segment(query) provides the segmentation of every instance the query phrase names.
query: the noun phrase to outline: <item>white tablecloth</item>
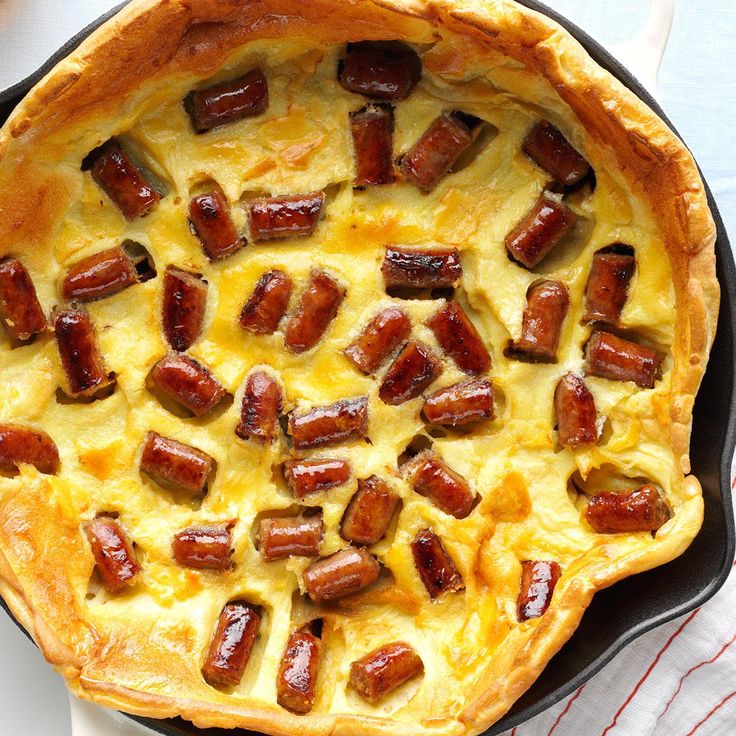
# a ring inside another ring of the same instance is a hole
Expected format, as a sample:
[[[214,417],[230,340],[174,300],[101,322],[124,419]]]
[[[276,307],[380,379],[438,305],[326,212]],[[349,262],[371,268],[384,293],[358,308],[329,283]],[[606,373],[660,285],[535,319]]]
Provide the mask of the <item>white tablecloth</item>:
[[[618,655],[609,665],[570,698],[512,732],[516,736],[736,736],[736,576],[732,576],[721,592],[701,609],[645,635]],[[691,147],[713,189],[732,236],[736,238],[736,127],[732,121],[736,112],[736,1],[724,0],[679,0],[672,37],[661,73],[660,95],[664,108]],[[0,650],[4,659],[0,672],[0,736],[70,736],[69,714],[64,685],[6,617],[0,616]],[[112,0],[0,0],[0,90],[28,75],[70,36],[116,3]],[[569,16],[606,44],[618,43],[628,38],[646,17],[647,5],[643,0],[549,0],[549,4]],[[106,736],[126,730],[101,716],[92,731]]]

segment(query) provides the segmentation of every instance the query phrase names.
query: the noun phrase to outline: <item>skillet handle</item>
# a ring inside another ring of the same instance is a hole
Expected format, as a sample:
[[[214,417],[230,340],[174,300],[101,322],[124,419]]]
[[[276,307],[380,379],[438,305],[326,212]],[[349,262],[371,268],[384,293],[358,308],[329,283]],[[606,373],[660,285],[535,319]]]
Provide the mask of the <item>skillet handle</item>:
[[[670,36],[673,20],[675,5],[675,0],[650,0],[650,12],[648,20],[635,36],[627,42],[612,48],[613,52],[634,74],[653,96],[657,97],[657,89],[659,70]]]

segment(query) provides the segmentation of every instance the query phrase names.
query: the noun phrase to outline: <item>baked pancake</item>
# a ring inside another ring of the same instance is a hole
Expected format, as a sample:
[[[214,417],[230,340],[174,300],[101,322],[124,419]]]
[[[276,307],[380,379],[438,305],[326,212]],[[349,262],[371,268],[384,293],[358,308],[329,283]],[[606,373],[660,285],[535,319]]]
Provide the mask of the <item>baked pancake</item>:
[[[34,87],[0,132],[0,372],[0,593],[75,694],[124,711],[160,718],[179,715],[201,727],[240,727],[275,734],[478,734],[503,715],[573,632],[595,591],[679,556],[700,529],[704,503],[688,459],[691,412],[716,327],[715,231],[697,168],[679,138],[552,21],[508,0],[379,1],[149,0],[132,2]]]

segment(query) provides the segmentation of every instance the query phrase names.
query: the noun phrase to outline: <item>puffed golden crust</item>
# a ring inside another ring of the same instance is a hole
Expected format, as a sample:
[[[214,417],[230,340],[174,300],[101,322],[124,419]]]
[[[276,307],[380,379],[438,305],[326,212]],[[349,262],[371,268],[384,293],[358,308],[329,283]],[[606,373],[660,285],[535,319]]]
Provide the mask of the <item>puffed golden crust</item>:
[[[305,46],[329,46],[357,40],[400,39],[424,49],[424,68],[449,84],[477,78],[494,63],[491,88],[507,87],[525,109],[540,110],[562,129],[606,177],[612,191],[626,190],[632,198],[621,207],[638,207],[632,217],[650,218],[655,240],[668,256],[674,311],[673,328],[651,325],[671,347],[665,383],[637,420],[637,431],[666,445],[655,465],[677,514],[654,538],[634,535],[590,541],[587,549],[565,550],[569,560],[546,615],[519,625],[511,620],[507,580],[511,579],[504,538],[516,556],[543,552],[542,535],[526,546],[485,496],[478,511],[488,526],[475,540],[452,533],[475,611],[427,604],[408,592],[388,591],[384,599],[415,616],[464,616],[468,636],[484,636],[473,642],[474,658],[466,654],[458,633],[456,667],[463,691],[442,698],[440,684],[412,703],[397,702],[385,710],[361,707],[349,713],[353,700],[343,700],[337,713],[325,695],[309,716],[295,716],[277,706],[273,694],[261,682],[256,697],[224,693],[207,686],[199,676],[201,646],[223,601],[216,596],[199,620],[172,623],[147,619],[143,603],[128,615],[91,613],[86,598],[94,563],[79,523],[95,514],[87,497],[65,484],[24,467],[18,480],[0,489],[0,591],[17,619],[33,636],[49,662],[63,674],[74,694],[124,711],[154,717],[182,716],[200,727],[242,727],[285,736],[298,731],[306,736],[373,736],[377,734],[477,734],[504,715],[574,631],[594,593],[627,576],[667,562],[683,552],[699,529],[703,516],[700,484],[690,473],[688,452],[692,408],[716,329],[720,288],[715,277],[715,230],[698,170],[688,150],[657,116],[619,82],[595,64],[572,37],[549,19],[507,0],[312,0],[306,4],[269,0],[135,0],[64,60],[27,95],[0,132],[0,255],[22,251],[40,273],[48,255],[33,261],[34,248],[46,254],[80,195],[79,172],[65,160],[71,145],[87,151],[130,123],[151,92],[169,83],[210,78],[242,45],[264,39],[305,39]],[[335,675],[334,690],[345,685],[345,663],[337,655],[324,666]],[[577,459],[569,467],[584,472],[612,460],[602,457]],[[639,467],[631,449],[622,447],[620,469]],[[350,609],[333,626],[336,641],[349,618]],[[52,352],[40,354],[38,370],[49,370]],[[2,400],[3,420],[11,420],[14,403]],[[268,626],[282,637],[286,626],[273,617]],[[43,305],[54,303],[50,288],[39,290]],[[33,409],[18,411],[20,417],[35,422]],[[395,574],[401,587],[403,563],[397,558]]]

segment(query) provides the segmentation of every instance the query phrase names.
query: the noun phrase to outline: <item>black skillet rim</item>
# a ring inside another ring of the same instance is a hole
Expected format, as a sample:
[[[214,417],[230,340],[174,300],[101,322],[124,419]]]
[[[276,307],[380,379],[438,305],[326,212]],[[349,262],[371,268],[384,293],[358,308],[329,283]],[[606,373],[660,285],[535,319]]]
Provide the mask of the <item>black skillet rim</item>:
[[[481,736],[497,736],[535,717],[572,693],[599,671],[629,644],[643,634],[673,619],[692,611],[714,596],[724,583],[730,573],[736,547],[736,535],[731,497],[731,464],[736,444],[736,388],[731,381],[729,407],[720,466],[720,486],[726,533],[723,566],[718,574],[695,596],[681,605],[665,609],[654,615],[646,616],[636,625],[632,626],[570,680],[529,706],[517,712],[511,712],[484,732]],[[678,133],[658,103],[626,67],[614,57],[596,40],[564,16],[536,0],[515,0],[520,4],[551,18],[573,35],[595,61],[614,76],[658,114],[679,137]],[[81,42],[101,25],[120,11],[128,2],[123,2],[92,22],[68,41],[46,62],[35,72],[7,89],[0,91],[0,119],[21,101],[22,97],[60,61],[77,48]],[[717,229],[716,256],[723,272],[720,280],[723,295],[731,306],[730,363],[736,366],[736,268],[726,229],[711,191],[706,181],[705,186],[709,204]],[[124,714],[129,718],[164,736],[194,736],[202,731],[183,730],[173,721],[165,721]],[[15,622],[4,601],[0,597],[0,605]],[[726,327],[719,318],[719,331]],[[24,628],[16,621],[21,630],[30,638]]]

